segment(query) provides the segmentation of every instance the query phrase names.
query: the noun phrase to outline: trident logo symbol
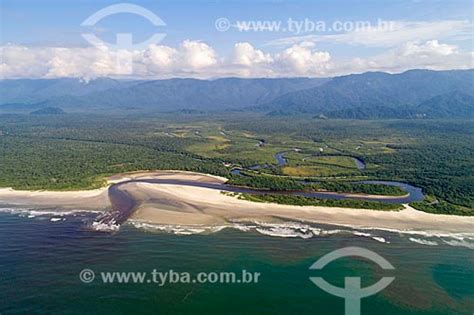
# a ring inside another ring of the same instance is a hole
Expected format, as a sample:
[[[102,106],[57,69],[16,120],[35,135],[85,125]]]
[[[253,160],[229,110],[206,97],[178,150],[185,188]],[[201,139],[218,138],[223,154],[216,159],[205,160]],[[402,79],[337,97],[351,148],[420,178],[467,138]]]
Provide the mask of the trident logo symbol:
[[[345,299],[345,315],[360,315],[361,309],[361,299],[375,294],[386,288],[396,277],[384,277],[374,284],[365,288],[361,288],[361,277],[345,277],[345,283],[344,288],[334,286],[320,277],[310,277],[311,281],[323,290],[331,294]],[[343,257],[354,256],[362,257],[372,261],[380,266],[383,270],[393,270],[395,269],[386,259],[374,252],[360,247],[346,247],[329,253],[322,257],[312,265],[309,269],[314,269],[321,270],[328,264],[333,261]]]

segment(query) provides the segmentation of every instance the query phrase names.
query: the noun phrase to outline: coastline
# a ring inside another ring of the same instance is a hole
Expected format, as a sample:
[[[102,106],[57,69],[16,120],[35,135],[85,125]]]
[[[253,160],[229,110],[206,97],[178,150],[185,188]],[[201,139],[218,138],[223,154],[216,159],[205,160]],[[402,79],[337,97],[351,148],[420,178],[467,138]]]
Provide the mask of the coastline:
[[[405,231],[460,233],[471,233],[474,229],[474,217],[466,217],[446,215],[439,215],[421,212],[405,204],[405,209],[400,211],[383,211],[332,207],[294,206],[246,201],[222,194],[218,191],[197,187],[181,187],[174,185],[157,185],[142,183],[137,183],[131,187],[127,187],[128,192],[140,191],[145,196],[157,198],[160,202],[150,202],[147,197],[131,218],[139,222],[161,225],[180,225],[184,226],[211,225],[225,225],[229,222],[272,222],[285,220],[355,227],[367,229],[389,229]]]
[[[137,208],[131,218],[135,221],[152,224],[195,226],[204,225],[227,225],[233,222],[246,222],[257,221],[270,223],[280,220],[287,220],[375,229],[394,229],[404,231],[467,233],[474,231],[474,217],[432,214],[416,210],[406,204],[402,211],[385,211],[331,207],[307,206],[295,206],[247,201],[223,194],[219,190],[206,188],[173,184],[158,184],[127,181],[141,179],[171,179],[221,184],[228,180],[221,177],[190,172],[172,171],[156,171],[152,172],[139,172],[115,175],[108,178],[109,186],[100,189],[85,191],[52,192],[48,191],[17,191],[8,188],[0,189],[0,203],[5,204],[34,207],[52,207],[103,210],[111,207],[107,189],[113,184],[121,183],[120,188],[137,201]]]
[[[167,170],[163,171],[140,171],[113,175],[107,178],[107,185],[98,189],[84,190],[59,191],[37,190],[16,190],[10,187],[4,188],[0,188],[0,205],[27,206],[42,208],[51,207],[78,208],[86,210],[105,210],[111,207],[111,203],[108,196],[108,190],[112,185],[135,179],[152,179],[157,177],[164,178],[170,178],[176,174],[197,174],[197,173],[182,171]],[[209,181],[208,178],[214,179],[220,183],[224,183],[228,179],[208,174],[199,174],[202,175],[195,180]]]

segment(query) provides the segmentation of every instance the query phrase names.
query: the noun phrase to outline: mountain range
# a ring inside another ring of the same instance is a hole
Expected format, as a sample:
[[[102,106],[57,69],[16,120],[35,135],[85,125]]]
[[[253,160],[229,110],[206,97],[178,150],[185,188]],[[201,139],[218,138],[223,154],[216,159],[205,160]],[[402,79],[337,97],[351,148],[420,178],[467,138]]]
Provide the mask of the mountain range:
[[[30,79],[0,80],[0,113],[27,113],[46,108],[57,108],[67,112],[106,113],[111,111],[120,112],[166,112],[203,113],[211,111],[244,111],[257,112],[275,116],[290,115],[311,115],[315,117],[364,119],[399,118],[474,118],[474,69],[445,71],[412,70],[399,74],[391,74],[380,72],[372,72],[329,78],[300,78],[254,79],[227,78],[212,80],[184,79],[150,80],[118,80],[107,78],[99,78],[88,82],[70,78],[54,79]]]

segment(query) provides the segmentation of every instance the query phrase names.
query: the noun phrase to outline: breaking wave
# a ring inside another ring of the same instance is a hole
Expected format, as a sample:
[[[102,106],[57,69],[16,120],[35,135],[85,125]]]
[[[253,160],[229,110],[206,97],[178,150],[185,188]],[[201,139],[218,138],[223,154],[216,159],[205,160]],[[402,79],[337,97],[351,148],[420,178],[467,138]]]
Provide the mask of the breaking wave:
[[[386,232],[397,234],[401,237],[409,236],[408,241],[428,246],[437,246],[444,244],[451,246],[457,246],[474,249],[474,234],[458,233],[439,233],[435,232],[386,230],[350,227],[342,229],[326,229],[299,222],[269,223],[256,221],[251,223],[233,222],[227,225],[212,226],[198,225],[189,226],[177,225],[168,225],[145,223],[140,221],[130,220],[129,223],[136,228],[148,231],[170,233],[177,235],[212,234],[227,229],[233,229],[245,232],[254,232],[263,235],[273,237],[288,238],[311,239],[311,238],[329,236],[339,234],[354,235],[354,236],[367,238],[380,243],[390,244],[390,236]],[[380,232],[385,232],[384,236],[380,236]]]
[[[244,232],[252,232],[271,237],[309,239],[317,237],[344,234],[367,238],[382,243],[390,244],[390,240],[386,238],[387,233],[397,234],[411,242],[427,246],[435,246],[446,245],[474,249],[474,233],[457,233],[435,232],[388,229],[366,228],[347,226],[336,229],[327,229],[300,222],[267,223],[258,221],[250,222],[231,222],[226,225],[216,225],[212,226],[198,225],[187,226],[181,225],[171,225],[153,224],[129,219],[129,224],[136,228],[148,231],[171,233],[177,235],[210,234],[219,232],[225,229],[232,229]],[[60,223],[66,221],[68,216],[77,217],[89,217],[94,214],[98,215],[87,223],[87,228],[95,231],[106,232],[117,232],[121,225],[113,220],[102,220],[105,214],[103,211],[77,209],[71,210],[49,209],[35,209],[11,207],[1,207],[0,213],[7,213],[31,219],[35,218],[48,220],[53,223]],[[379,233],[385,232],[383,238]]]
[[[187,226],[177,225],[152,224],[134,220],[130,220],[129,223],[136,228],[152,232],[158,232],[171,233],[177,235],[210,234],[218,232],[227,229],[233,229],[245,232],[254,232],[263,235],[272,237],[291,238],[309,239],[320,236],[329,236],[344,233],[367,237],[378,242],[385,243],[390,243],[383,237],[377,236],[367,233],[342,229],[325,229],[298,222],[272,223],[261,222],[257,221],[249,223],[233,222],[227,225],[208,226],[200,225]]]
[[[435,241],[426,240],[417,238],[410,237],[409,240],[412,242],[424,245],[432,246],[436,246],[439,244]]]

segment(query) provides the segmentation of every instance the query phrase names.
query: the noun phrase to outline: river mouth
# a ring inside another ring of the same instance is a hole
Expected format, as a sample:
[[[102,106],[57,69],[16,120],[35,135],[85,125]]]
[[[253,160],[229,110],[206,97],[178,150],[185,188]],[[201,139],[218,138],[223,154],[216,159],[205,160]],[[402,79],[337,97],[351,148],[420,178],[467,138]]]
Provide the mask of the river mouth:
[[[135,211],[140,203],[132,197],[128,192],[120,188],[126,185],[131,184],[141,183],[161,185],[170,185],[185,186],[205,188],[226,192],[252,194],[255,195],[274,194],[299,196],[313,198],[334,199],[339,200],[348,199],[389,203],[408,203],[422,199],[421,189],[404,183],[394,182],[385,182],[381,184],[398,186],[407,191],[408,196],[397,196],[391,197],[385,196],[369,197],[371,196],[349,194],[332,192],[317,192],[260,190],[234,186],[223,183],[201,182],[193,180],[169,179],[133,179],[110,186],[108,194],[112,204],[112,210],[101,215],[92,224],[92,228],[97,230],[112,231],[118,230],[119,226],[125,222]],[[373,181],[366,181],[367,184]]]
[[[135,200],[132,196],[121,188],[128,184],[139,183],[186,186],[206,188],[225,192],[240,193],[258,195],[270,194],[298,196],[312,198],[343,200],[347,199],[352,200],[379,202],[397,204],[405,204],[417,201],[421,201],[424,197],[420,188],[405,183],[392,181],[378,181],[374,180],[360,181],[357,183],[397,186],[408,193],[403,196],[377,196],[360,194],[323,191],[286,191],[262,190],[235,186],[220,182],[204,182],[193,180],[171,179],[158,178],[160,179],[133,179],[125,181],[112,185],[108,191],[109,196],[112,206],[112,210],[98,217],[92,224],[92,228],[99,230],[117,230],[134,212],[139,206],[139,202]],[[286,153],[299,150],[295,149],[276,153],[274,156],[279,167],[286,165],[288,161],[284,158]],[[359,170],[364,169],[366,165],[362,160],[352,156]],[[267,164],[262,165],[256,165],[246,168],[253,171],[271,166]],[[241,176],[246,176],[240,172],[244,169],[235,168],[231,170],[231,174]]]

